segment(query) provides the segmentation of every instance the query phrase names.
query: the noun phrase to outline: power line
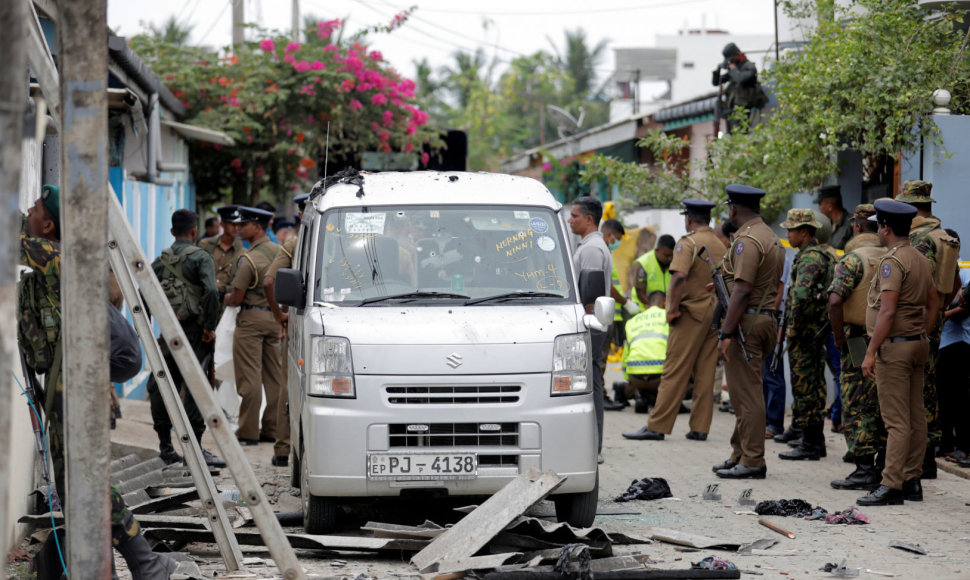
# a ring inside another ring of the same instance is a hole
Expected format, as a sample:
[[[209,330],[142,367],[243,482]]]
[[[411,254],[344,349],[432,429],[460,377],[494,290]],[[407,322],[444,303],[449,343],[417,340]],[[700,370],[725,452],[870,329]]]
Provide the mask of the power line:
[[[198,42],[202,44],[207,37],[218,24],[228,8],[232,5],[234,0],[227,0],[224,5],[222,10],[217,16],[209,28],[202,36]]]

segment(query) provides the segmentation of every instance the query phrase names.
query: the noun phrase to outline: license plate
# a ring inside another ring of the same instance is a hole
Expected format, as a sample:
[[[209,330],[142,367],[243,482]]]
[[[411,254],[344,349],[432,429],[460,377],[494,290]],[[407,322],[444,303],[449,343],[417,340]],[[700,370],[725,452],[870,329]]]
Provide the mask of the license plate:
[[[367,463],[367,471],[369,479],[422,480],[442,480],[473,479],[477,477],[477,455],[466,453],[445,454],[441,453],[414,453],[410,454],[404,453],[380,454],[368,454]]]

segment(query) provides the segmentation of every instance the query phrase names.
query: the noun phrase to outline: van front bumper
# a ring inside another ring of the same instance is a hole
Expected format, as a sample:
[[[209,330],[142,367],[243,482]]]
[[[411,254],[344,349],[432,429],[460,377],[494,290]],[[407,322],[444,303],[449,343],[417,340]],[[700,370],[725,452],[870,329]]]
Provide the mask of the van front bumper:
[[[549,374],[443,377],[387,376],[355,376],[357,399],[306,397],[302,418],[304,457],[309,476],[309,492],[316,496],[343,497],[399,496],[404,489],[442,489],[450,495],[484,495],[496,492],[514,478],[532,468],[553,471],[568,478],[554,493],[574,493],[590,491],[596,483],[597,433],[592,394],[551,397]],[[423,476],[390,479],[368,476],[368,455],[388,453],[442,455],[475,454],[478,464],[477,474],[467,479],[427,479]]]

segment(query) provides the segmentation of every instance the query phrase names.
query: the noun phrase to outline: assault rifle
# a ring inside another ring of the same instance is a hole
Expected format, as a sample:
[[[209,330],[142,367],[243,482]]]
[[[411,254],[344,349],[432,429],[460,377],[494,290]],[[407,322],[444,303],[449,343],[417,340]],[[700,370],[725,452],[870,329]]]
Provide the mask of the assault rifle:
[[[707,258],[703,258],[711,270],[713,283],[718,303],[718,308],[721,314],[716,314],[714,324],[715,328],[720,328],[722,320],[721,319],[726,315],[730,301],[730,297],[724,277],[718,270],[706,245],[701,247],[697,255],[706,254]],[[748,353],[746,347],[746,340],[740,323],[737,330],[737,342],[746,361],[750,361],[752,357]]]
[[[772,376],[777,373],[785,350],[784,345],[785,339],[782,333],[784,326],[784,310],[779,310],[776,316],[776,335],[781,334],[781,337],[777,341],[772,353],[772,360],[769,366],[769,372]]]
[[[35,372],[26,361],[23,351],[18,348],[23,373],[27,386],[25,390],[28,401],[29,413],[33,430],[35,435],[35,441],[42,463],[42,477],[49,490],[49,508],[52,512],[61,510],[61,506],[56,489],[51,479],[47,452],[39,413],[45,399],[44,392],[37,380]]]

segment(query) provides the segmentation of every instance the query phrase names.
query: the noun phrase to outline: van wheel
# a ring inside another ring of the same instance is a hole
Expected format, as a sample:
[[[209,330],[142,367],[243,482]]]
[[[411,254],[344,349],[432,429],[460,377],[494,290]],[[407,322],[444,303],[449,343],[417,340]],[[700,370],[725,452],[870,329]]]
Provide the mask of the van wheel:
[[[310,495],[308,479],[308,464],[301,455],[300,461],[301,495],[303,511],[303,524],[306,534],[329,534],[335,530],[337,506],[333,498],[321,497]]]
[[[596,514],[598,498],[598,469],[593,489],[588,492],[554,495],[551,498],[555,505],[556,518],[560,522],[567,523],[574,527],[583,528],[592,526]]]

